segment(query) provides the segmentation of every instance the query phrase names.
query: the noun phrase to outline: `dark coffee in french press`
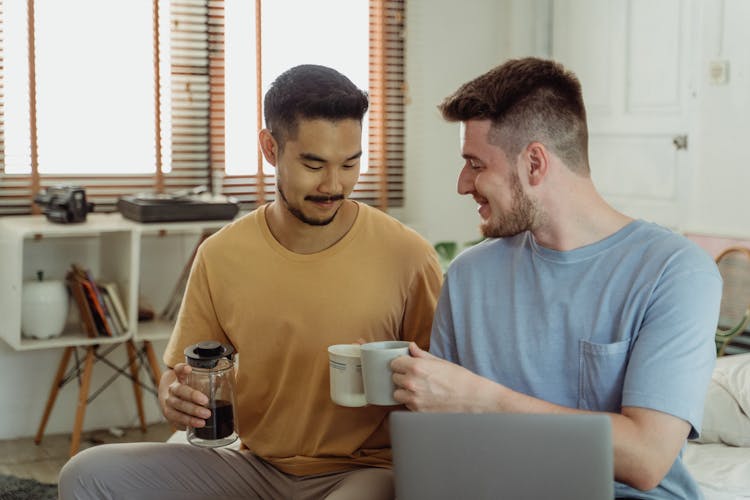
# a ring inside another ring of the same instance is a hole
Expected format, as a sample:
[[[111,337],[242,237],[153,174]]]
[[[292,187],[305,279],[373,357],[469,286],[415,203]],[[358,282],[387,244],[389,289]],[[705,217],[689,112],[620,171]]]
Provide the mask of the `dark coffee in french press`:
[[[192,368],[188,382],[190,386],[206,395],[209,401],[207,407],[211,412],[210,418],[205,419],[205,427],[188,427],[187,432],[188,441],[194,445],[206,447],[215,447],[224,446],[233,442],[238,438],[235,427],[234,408],[234,379],[235,375],[233,360],[234,349],[230,346],[214,341],[205,341],[189,346],[184,352],[187,362]]]

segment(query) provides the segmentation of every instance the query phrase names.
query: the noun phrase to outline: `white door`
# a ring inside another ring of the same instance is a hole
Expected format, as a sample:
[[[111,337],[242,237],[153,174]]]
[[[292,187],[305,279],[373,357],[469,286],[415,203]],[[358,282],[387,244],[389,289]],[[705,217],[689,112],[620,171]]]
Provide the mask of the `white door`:
[[[691,85],[694,63],[691,55],[697,46],[693,21],[694,0],[552,0],[552,19],[551,56],[575,72],[581,80],[588,113],[592,177],[600,192],[613,206],[631,216],[656,222],[676,229],[680,228],[689,178]]]

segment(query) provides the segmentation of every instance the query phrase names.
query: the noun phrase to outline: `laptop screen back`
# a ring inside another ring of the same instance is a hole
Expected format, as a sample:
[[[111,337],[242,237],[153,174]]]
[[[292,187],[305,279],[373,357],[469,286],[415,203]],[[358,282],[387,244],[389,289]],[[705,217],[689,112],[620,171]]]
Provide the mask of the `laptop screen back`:
[[[613,457],[610,419],[604,415],[560,415],[417,413],[400,411],[391,413],[390,420],[396,493],[397,500],[448,499],[494,499],[531,500],[546,499],[567,500],[599,500],[613,498]]]

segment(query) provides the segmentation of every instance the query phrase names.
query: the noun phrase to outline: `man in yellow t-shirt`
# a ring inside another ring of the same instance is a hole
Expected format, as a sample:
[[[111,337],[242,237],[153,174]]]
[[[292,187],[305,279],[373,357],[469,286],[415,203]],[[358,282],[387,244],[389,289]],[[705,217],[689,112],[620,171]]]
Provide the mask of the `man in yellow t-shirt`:
[[[413,231],[382,212],[347,198],[358,179],[363,116],[368,106],[367,95],[340,73],[322,66],[308,65],[294,67],[277,78],[264,98],[266,128],[259,133],[260,146],[267,161],[276,168],[277,199],[231,223],[205,241],[197,252],[178,320],[163,359],[169,368],[161,379],[159,397],[165,417],[177,427],[202,427],[210,414],[205,396],[185,384],[190,368],[184,364],[184,348],[206,339],[232,345],[237,352],[236,415],[242,450],[199,448],[181,444],[148,443],[94,447],[76,456],[61,472],[60,498],[288,498],[371,499],[392,498],[391,457],[387,416],[395,407],[368,406],[359,408],[339,407],[329,399],[328,345],[387,340],[412,340],[426,350],[442,273],[432,246]]]

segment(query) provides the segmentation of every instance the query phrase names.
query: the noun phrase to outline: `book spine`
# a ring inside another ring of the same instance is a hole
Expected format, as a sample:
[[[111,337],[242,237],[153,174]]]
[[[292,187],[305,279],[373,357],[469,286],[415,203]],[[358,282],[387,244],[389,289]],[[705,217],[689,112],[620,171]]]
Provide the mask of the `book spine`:
[[[117,286],[114,282],[104,284],[104,288],[108,294],[112,302],[115,316],[117,316],[123,328],[123,332],[127,332],[129,327],[129,322],[127,313],[124,307],[118,291]]]
[[[97,330],[101,336],[112,336],[111,327],[107,324],[103,309],[99,301],[91,283],[86,280],[81,282],[82,285],[86,293],[86,297],[90,305],[93,314],[94,322],[97,326]]]
[[[97,284],[89,270],[85,270],[85,274],[86,278],[90,284],[93,292],[95,301],[98,306],[97,309],[100,313],[105,330],[108,336],[113,336],[114,334],[111,323],[110,314],[107,308],[102,295]]]
[[[83,330],[90,337],[96,337],[98,333],[88,301],[84,293],[83,288],[80,282],[74,278],[68,278],[67,283],[68,287],[75,301],[78,308]]]

